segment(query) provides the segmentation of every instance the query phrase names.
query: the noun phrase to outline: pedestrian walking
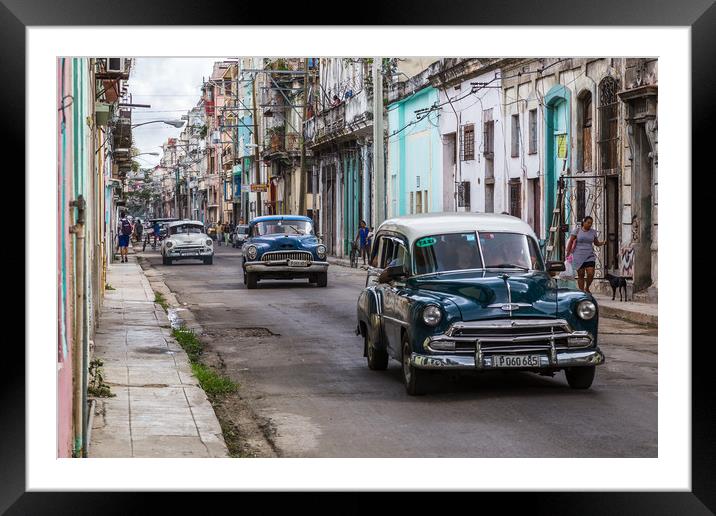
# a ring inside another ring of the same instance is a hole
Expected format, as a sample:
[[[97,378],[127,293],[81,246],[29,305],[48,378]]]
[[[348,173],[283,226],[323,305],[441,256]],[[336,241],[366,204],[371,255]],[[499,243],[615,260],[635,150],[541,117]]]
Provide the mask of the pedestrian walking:
[[[359,254],[363,260],[363,265],[367,264],[366,263],[366,257],[368,253],[368,238],[369,230],[365,221],[361,220],[359,224],[359,229],[355,239],[356,244],[358,244]]]
[[[231,245],[230,244],[230,227],[229,223],[225,223],[222,228],[222,229],[224,233],[224,240],[227,246]]]
[[[223,239],[223,229],[220,224],[216,224],[216,230],[217,242],[218,246],[221,246]]]
[[[133,230],[131,222],[128,219],[125,212],[122,212],[119,224],[117,229],[118,239],[118,245],[122,263],[126,263],[128,259],[127,255],[130,236]]]
[[[160,233],[161,229],[160,225],[158,221],[154,221],[153,228],[153,233],[154,237],[153,244],[153,249],[156,249],[157,242],[160,237]]]
[[[606,241],[599,241],[597,232],[593,227],[593,218],[590,216],[585,216],[580,225],[573,230],[567,243],[566,256],[573,255],[572,261],[573,267],[577,272],[578,278],[578,288],[584,292],[591,293],[590,288],[594,278],[594,273],[596,258],[593,246],[602,246],[606,244]]]
[[[143,232],[143,228],[142,223],[140,219],[137,219],[135,225],[134,229],[135,239],[136,242],[141,242],[141,240]]]

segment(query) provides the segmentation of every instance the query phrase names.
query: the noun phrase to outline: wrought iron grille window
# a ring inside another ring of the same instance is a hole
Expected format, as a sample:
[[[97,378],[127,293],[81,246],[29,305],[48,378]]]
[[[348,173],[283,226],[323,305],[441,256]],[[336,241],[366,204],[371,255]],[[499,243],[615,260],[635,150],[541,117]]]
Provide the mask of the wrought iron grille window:
[[[585,181],[576,181],[576,213],[578,222],[584,219],[586,212],[586,192]]]
[[[582,171],[592,171],[592,94],[587,92],[581,99],[582,123]]]
[[[468,212],[470,209],[470,181],[458,182],[458,207],[464,207]]]
[[[460,148],[461,161],[475,160],[475,144],[474,125],[470,124],[462,126]]]
[[[618,101],[617,97],[618,83],[614,78],[606,77],[600,82],[599,89],[599,131],[600,135],[599,144],[600,171],[604,172],[614,172],[618,167]]]
[[[521,183],[519,179],[515,180],[510,180],[509,188],[510,196],[510,214],[516,217],[521,218]]]

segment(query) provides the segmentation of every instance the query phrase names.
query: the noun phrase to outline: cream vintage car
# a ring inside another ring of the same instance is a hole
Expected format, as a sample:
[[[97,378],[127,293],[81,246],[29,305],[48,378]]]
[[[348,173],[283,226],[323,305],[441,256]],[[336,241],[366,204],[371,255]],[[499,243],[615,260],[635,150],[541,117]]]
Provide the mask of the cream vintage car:
[[[166,237],[162,241],[161,247],[162,261],[163,265],[170,265],[176,260],[183,260],[190,259],[201,260],[206,264],[212,264],[214,252],[213,240],[205,233],[204,225],[201,221],[191,220],[179,220],[168,224]]]

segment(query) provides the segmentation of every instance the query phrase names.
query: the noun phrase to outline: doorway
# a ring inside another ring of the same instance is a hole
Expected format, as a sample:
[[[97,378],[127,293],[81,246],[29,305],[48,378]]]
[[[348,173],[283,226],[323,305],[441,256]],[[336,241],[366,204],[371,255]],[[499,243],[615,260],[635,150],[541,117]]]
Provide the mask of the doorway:
[[[557,183],[560,175],[567,173],[567,165],[569,158],[569,91],[563,86],[559,85],[552,88],[545,98],[545,169],[543,189],[544,193],[544,230],[545,238],[549,238],[550,230],[555,212],[557,198]]]
[[[652,160],[649,155],[650,147],[644,124],[634,124],[634,130],[635,158],[633,162],[632,203],[633,211],[632,216],[633,246],[635,251],[634,272],[634,291],[638,292],[646,289],[653,284],[652,271],[652,240],[651,236],[652,230],[652,195],[653,173]]]
[[[453,133],[445,134],[443,138],[443,203],[444,211],[455,211],[455,195],[456,169],[456,136],[454,132]]]

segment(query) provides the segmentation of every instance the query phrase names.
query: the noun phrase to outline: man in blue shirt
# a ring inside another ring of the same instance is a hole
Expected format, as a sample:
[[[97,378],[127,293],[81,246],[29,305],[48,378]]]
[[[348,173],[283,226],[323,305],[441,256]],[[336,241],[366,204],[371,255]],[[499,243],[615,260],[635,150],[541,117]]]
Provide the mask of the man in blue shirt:
[[[367,264],[366,263],[366,257],[368,253],[369,249],[369,243],[368,238],[369,230],[365,221],[361,220],[359,225],[359,229],[355,239],[356,244],[360,243],[359,244],[359,252],[363,259],[363,265]]]
[[[156,248],[157,241],[160,235],[160,231],[161,231],[160,225],[158,221],[154,221],[153,228],[154,240],[153,247]]]

